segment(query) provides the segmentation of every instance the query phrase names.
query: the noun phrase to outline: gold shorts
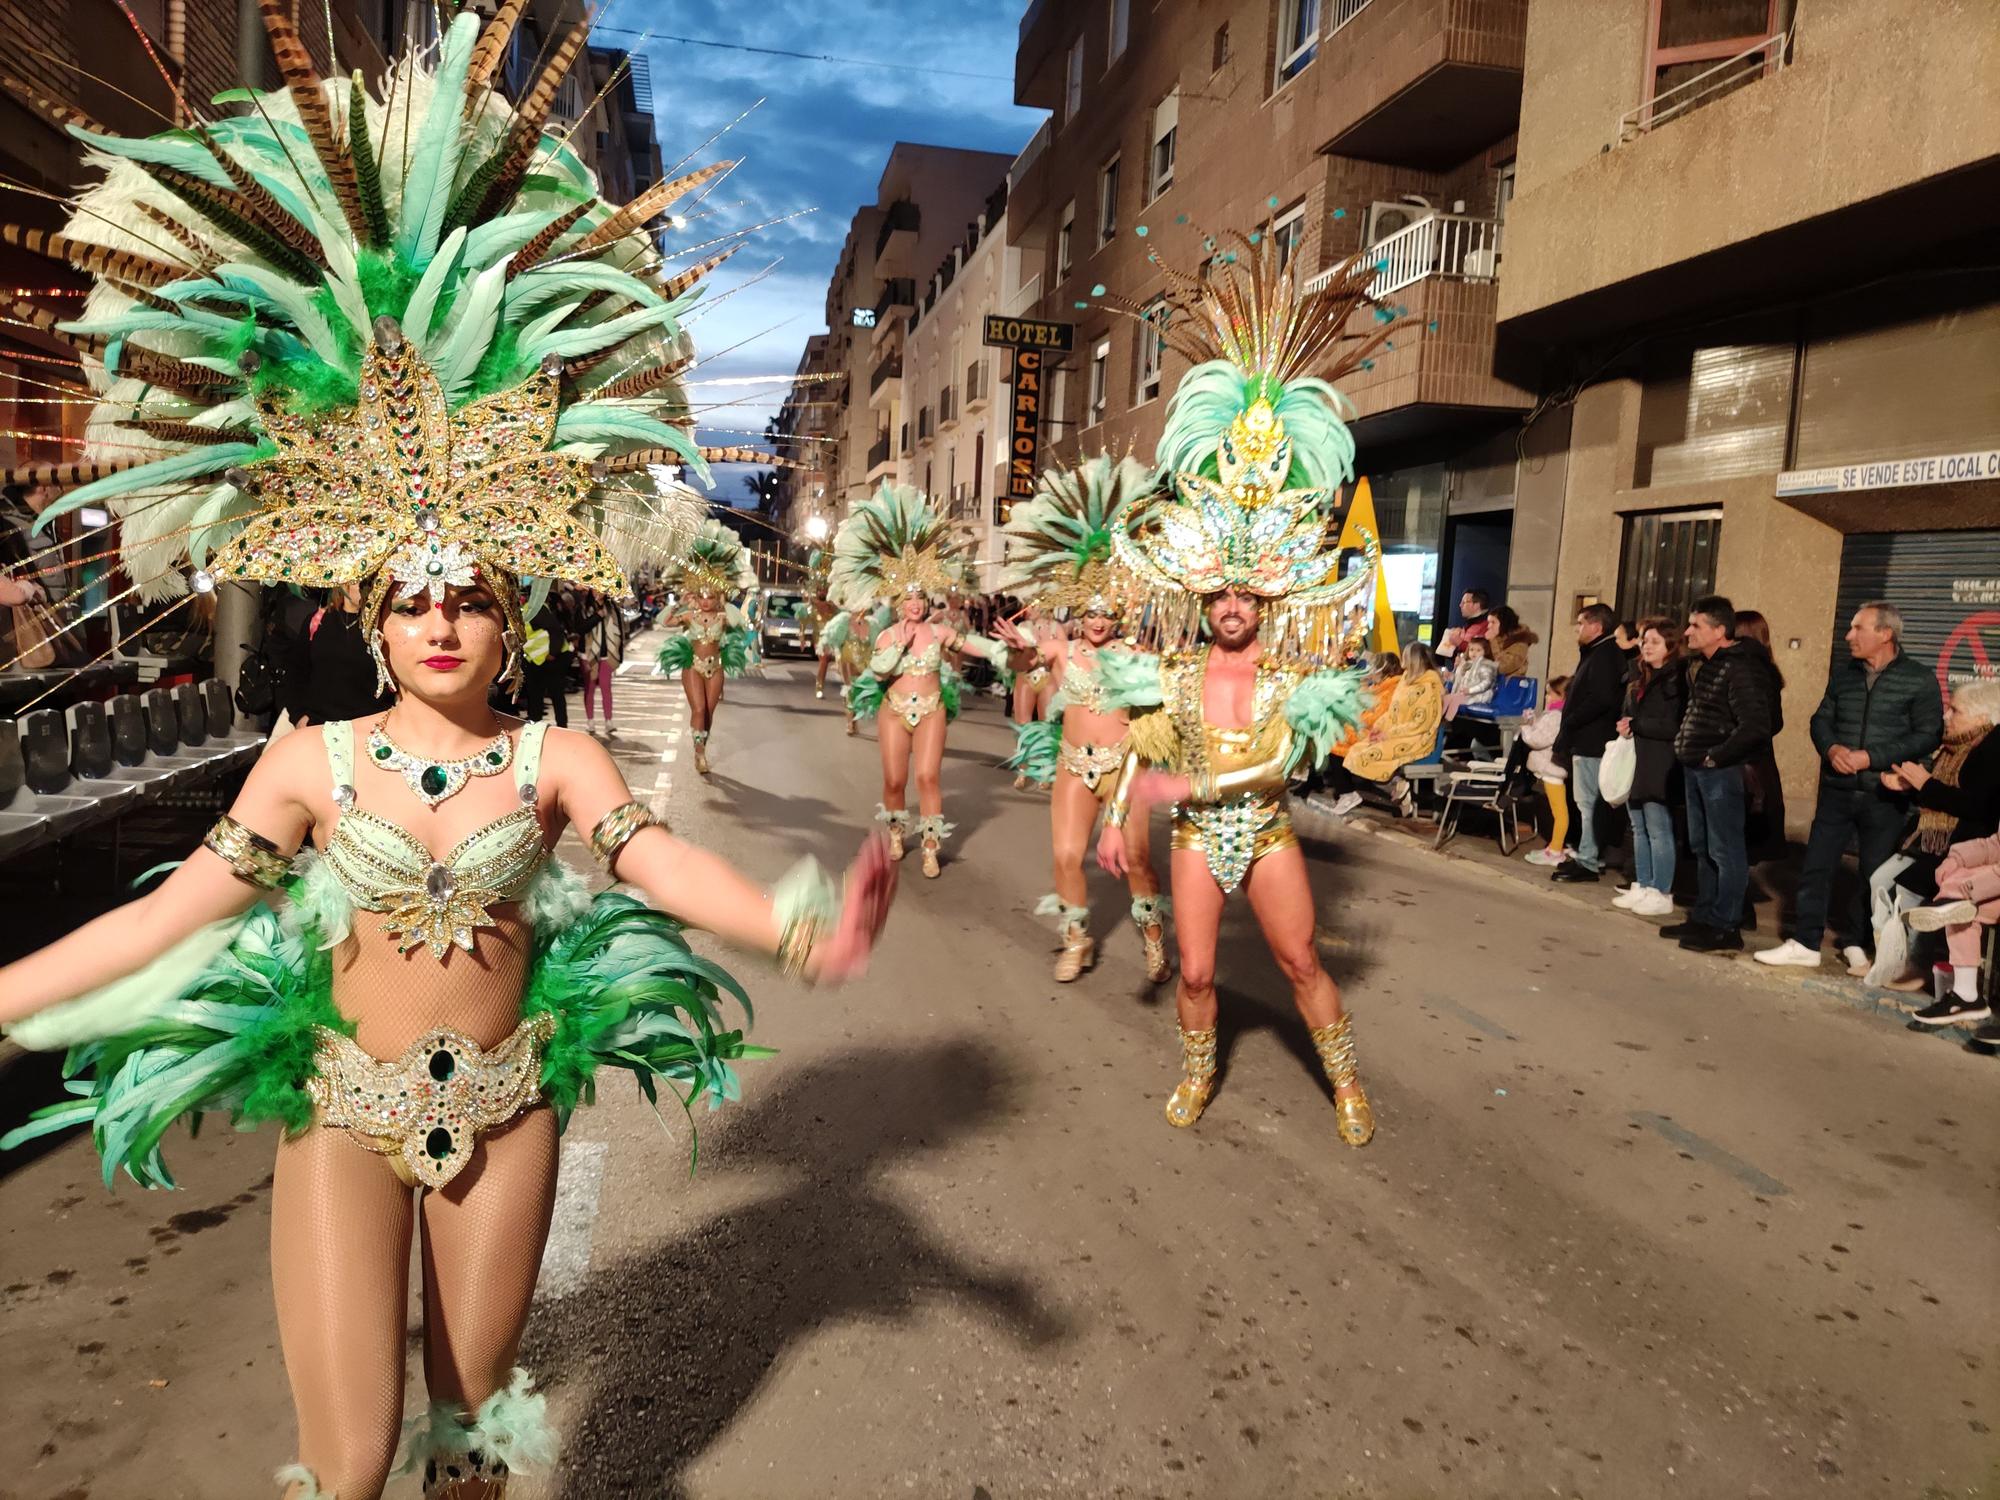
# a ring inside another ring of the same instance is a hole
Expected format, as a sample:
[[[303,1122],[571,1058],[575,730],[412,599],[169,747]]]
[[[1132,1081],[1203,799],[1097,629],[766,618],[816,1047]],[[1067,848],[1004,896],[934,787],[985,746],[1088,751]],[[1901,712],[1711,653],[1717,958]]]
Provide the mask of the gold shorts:
[[[1224,894],[1236,889],[1256,861],[1278,850],[1299,843],[1281,795],[1258,794],[1207,805],[1176,805],[1173,810],[1171,849],[1201,851],[1212,875]]]
[[[1045,666],[1038,666],[1028,671],[1027,678],[1028,684],[1038,690],[1049,682],[1051,674],[1049,668]]]
[[[378,1060],[345,1035],[323,1027],[316,1032],[313,1075],[305,1085],[316,1106],[316,1124],[352,1131],[359,1145],[390,1158],[400,1177],[435,1188],[445,1186],[467,1164],[479,1133],[498,1126],[539,1101],[542,1052],[555,1029],[555,1015],[543,1011],[521,1022],[507,1038],[488,1052],[460,1032],[440,1027],[415,1040],[396,1060]]]
[[[908,729],[915,731],[926,717],[942,709],[942,698],[940,693],[919,694],[911,693],[901,693],[891,690],[885,694],[884,705],[890,712],[903,721]]]
[[[1060,742],[1058,750],[1058,768],[1075,776],[1100,800],[1109,795],[1125,756],[1128,740],[1122,739],[1112,746],[1074,745],[1066,741]]]
[[[705,656],[697,654],[692,658],[691,669],[699,676],[705,679],[718,675],[723,669],[720,656]]]

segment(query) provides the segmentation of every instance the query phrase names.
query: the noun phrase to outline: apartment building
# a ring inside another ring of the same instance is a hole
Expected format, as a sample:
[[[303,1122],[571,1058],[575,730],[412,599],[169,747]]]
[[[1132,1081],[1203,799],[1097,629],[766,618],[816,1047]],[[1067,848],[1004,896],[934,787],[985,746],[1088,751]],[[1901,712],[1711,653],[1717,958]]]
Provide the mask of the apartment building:
[[[1040,283],[1035,315],[1075,325],[1074,351],[1050,379],[1047,445],[1058,459],[1103,449],[1152,451],[1182,365],[1139,320],[1105,305],[1107,295],[1146,309],[1165,287],[1158,259],[1183,271],[1198,268],[1227,230],[1276,239],[1280,259],[1317,275],[1366,244],[1382,257],[1375,291],[1406,313],[1409,331],[1345,382],[1362,469],[1373,481],[1394,611],[1404,638],[1429,638],[1448,622],[1463,587],[1505,592],[1545,636],[1553,593],[1553,517],[1533,513],[1522,479],[1540,459],[1519,446],[1533,391],[1495,374],[1496,307],[1505,276],[1504,230],[1512,187],[1529,0],[1093,0],[1035,0],[1021,20],[1014,97],[1051,114],[1011,172],[1008,236]]]
[[[1877,0],[1870,4],[1774,0],[1534,0],[1529,9],[1517,192],[1508,214],[1507,270],[1498,283],[1502,364],[1548,393],[1526,441],[1545,460],[1533,479],[1558,517],[1557,614],[1600,598],[1628,617],[1680,613],[1692,596],[1715,589],[1769,617],[1793,726],[1812,714],[1856,603],[1887,596],[1906,611],[1909,649],[1949,680],[1990,673],[2000,621],[2000,287],[1991,254],[2000,201],[2000,15],[1985,1]],[[1816,765],[1806,735],[1789,732],[1778,744],[1796,822],[1809,815]]]
[[[919,277],[929,276],[977,219],[1011,161],[1003,154],[903,142],[893,145],[878,185],[877,202],[856,210],[829,288],[825,315],[834,343],[834,367],[848,372],[845,407],[838,409],[835,434],[840,455],[837,496],[843,507],[865,496],[884,480],[899,478],[916,441],[912,409],[904,397],[905,341],[918,300]]]
[[[770,519],[791,536],[797,558],[830,535],[832,523],[829,500],[837,464],[836,441],[830,435],[834,426],[833,383],[825,379],[832,371],[832,334],[811,334],[795,370],[795,379],[771,424],[775,452],[799,465],[776,469],[776,492]]]
[[[1004,539],[998,530],[1006,518],[1004,472],[1011,413],[1001,381],[1007,377],[1008,351],[984,345],[984,325],[987,314],[1019,314],[1022,301],[1021,251],[1008,245],[1006,231],[1006,185],[1003,179],[948,255],[917,289],[918,304],[911,314],[905,342],[903,382],[907,401],[916,414],[912,449],[899,465],[899,479],[922,489],[949,511],[979,567],[980,587],[993,588],[1004,557]]]

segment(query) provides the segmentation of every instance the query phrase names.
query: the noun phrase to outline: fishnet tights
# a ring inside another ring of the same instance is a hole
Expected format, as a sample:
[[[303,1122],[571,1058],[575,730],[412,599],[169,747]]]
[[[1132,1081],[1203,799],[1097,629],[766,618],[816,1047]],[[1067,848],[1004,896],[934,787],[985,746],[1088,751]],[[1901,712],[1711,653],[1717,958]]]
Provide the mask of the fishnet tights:
[[[344,1500],[374,1500],[394,1463],[402,1413],[406,1292],[413,1226],[422,1221],[425,1377],[430,1401],[458,1404],[469,1414],[506,1381],[518,1351],[552,1214],[559,1142],[552,1112],[539,1107],[482,1136],[468,1166],[443,1190],[417,1193],[403,1183],[388,1161],[337,1130],[315,1128],[279,1147],[273,1202],[272,1266],[282,1344],[298,1417],[300,1459],[326,1493]],[[375,1057],[393,1057],[434,1026],[450,1025],[490,1048],[515,1029],[527,966],[528,928],[512,912],[478,934],[476,955],[454,951],[442,966],[422,950],[399,956],[374,915],[356,912],[356,936],[334,952],[334,996],[344,1014],[359,1018],[358,1042]],[[460,1486],[452,1500],[487,1500],[498,1487]]]

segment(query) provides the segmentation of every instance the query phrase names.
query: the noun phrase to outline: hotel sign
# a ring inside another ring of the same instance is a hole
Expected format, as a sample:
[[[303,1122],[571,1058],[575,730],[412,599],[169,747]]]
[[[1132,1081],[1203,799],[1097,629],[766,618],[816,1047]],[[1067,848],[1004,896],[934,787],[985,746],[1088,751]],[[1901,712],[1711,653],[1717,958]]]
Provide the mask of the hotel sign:
[[[1776,491],[1778,497],[1849,493],[1929,484],[2000,480],[2000,449],[1881,461],[1779,473]]]
[[[987,315],[984,322],[984,343],[989,346],[1017,349],[1033,349],[1069,352],[1074,348],[1074,324],[1025,319],[1001,315]]]
[[[1039,476],[1039,440],[1043,395],[1044,354],[1038,349],[1019,348],[1014,352],[1008,467],[1002,510],[1004,520],[1010,514],[1012,502],[1032,499]]]

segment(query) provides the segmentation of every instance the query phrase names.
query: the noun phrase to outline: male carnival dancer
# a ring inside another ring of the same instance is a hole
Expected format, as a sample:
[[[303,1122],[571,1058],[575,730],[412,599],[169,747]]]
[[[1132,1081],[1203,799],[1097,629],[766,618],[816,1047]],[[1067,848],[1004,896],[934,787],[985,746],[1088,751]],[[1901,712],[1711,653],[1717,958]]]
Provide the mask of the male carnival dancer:
[[[1156,800],[1173,804],[1171,868],[1181,971],[1178,999],[1183,1075],[1165,1108],[1169,1123],[1186,1128],[1198,1120],[1216,1087],[1215,953],[1225,897],[1243,884],[1267,942],[1287,979],[1336,1096],[1339,1133],[1353,1147],[1370,1141],[1375,1119],[1357,1073],[1350,1018],[1316,954],[1314,906],[1304,859],[1285,806],[1288,778],[1324,756],[1364,706],[1358,674],[1338,668],[1345,610],[1372,589],[1372,568],[1340,582],[1338,550],[1331,541],[1337,484],[1352,477],[1353,448],[1332,385],[1301,373],[1317,364],[1343,374],[1381,338],[1347,335],[1349,315],[1366,304],[1372,266],[1350,261],[1321,293],[1302,295],[1276,266],[1268,241],[1259,252],[1241,241],[1205,282],[1177,277],[1166,341],[1193,362],[1170,407],[1158,459],[1171,489],[1113,532],[1113,557],[1139,576],[1160,629],[1164,656],[1106,655],[1099,660],[1109,703],[1139,710],[1099,845],[1100,863],[1118,874],[1130,863],[1127,817]]]
[[[1123,648],[1116,643],[1132,576],[1110,564],[1111,530],[1124,510],[1153,490],[1153,472],[1137,460],[1098,456],[1074,470],[1055,469],[1044,476],[1033,500],[1016,510],[1007,528],[1010,565],[1004,587],[1033,595],[1042,609],[1069,609],[1078,624],[1074,635],[1037,638],[1009,622],[995,628],[1003,641],[1052,671],[1057,682],[1049,720],[1032,719],[1016,726],[1019,748],[1011,761],[1025,778],[1050,787],[1054,891],[1037,906],[1037,914],[1055,917],[1062,946],[1053,974],[1058,983],[1071,983],[1095,962],[1083,861],[1103,803],[1108,798],[1129,744],[1128,714],[1108,703],[1098,663]],[[1145,820],[1141,819],[1128,832],[1130,914],[1141,936],[1147,980],[1157,985],[1170,974],[1164,926],[1167,903],[1152,867]]]

